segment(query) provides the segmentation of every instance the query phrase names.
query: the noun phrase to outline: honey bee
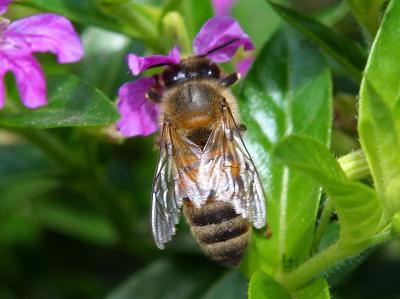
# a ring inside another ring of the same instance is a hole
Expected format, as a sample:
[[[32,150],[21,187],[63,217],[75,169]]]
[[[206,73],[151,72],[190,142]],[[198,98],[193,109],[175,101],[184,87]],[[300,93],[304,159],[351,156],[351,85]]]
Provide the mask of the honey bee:
[[[251,225],[259,229],[265,225],[265,199],[257,172],[242,139],[242,134],[245,129],[245,125],[238,125],[239,115],[236,101],[229,88],[239,79],[239,75],[235,73],[224,77],[220,67],[204,56],[194,56],[182,60],[180,64],[167,66],[157,78],[159,86],[165,90],[161,93],[155,87],[146,94],[150,99],[160,102],[160,122],[161,132],[159,157],[153,183],[151,219],[153,237],[157,246],[162,250],[166,242],[170,241],[176,230],[175,225],[179,222],[182,212],[190,227],[192,234],[205,253],[212,259],[228,267],[235,267],[240,263],[249,242],[251,231]]]

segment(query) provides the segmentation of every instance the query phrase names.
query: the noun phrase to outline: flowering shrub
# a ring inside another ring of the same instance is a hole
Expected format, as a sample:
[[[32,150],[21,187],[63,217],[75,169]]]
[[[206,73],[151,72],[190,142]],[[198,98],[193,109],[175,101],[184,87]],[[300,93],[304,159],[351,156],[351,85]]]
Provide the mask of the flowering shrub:
[[[0,0],[0,298],[103,298],[114,299],[137,298],[300,298],[397,298],[400,293],[397,280],[399,274],[400,194],[400,109],[398,79],[400,75],[400,1],[370,1],[348,0],[338,5],[325,6],[318,1],[307,1],[314,11],[306,13],[305,1],[295,1],[292,8],[270,1],[257,0],[217,1],[45,0]],[[163,252],[157,249],[151,237],[149,222],[150,193],[157,156],[158,105],[148,99],[148,94],[155,86],[162,95],[165,87],[156,85],[158,75],[162,69],[192,55],[206,56],[228,73],[237,71],[245,76],[231,89],[238,101],[240,116],[247,129],[243,137],[256,166],[267,198],[267,227],[254,231],[244,259],[238,269],[226,269],[210,261],[199,250],[183,220],[178,226],[178,232]],[[346,23],[350,16],[354,17],[353,23]]]

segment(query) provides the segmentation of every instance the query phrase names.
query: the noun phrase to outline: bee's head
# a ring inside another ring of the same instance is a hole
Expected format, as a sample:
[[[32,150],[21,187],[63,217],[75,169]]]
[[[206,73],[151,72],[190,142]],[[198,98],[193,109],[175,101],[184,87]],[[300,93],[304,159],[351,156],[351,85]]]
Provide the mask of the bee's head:
[[[168,66],[161,74],[161,79],[163,83],[167,88],[175,85],[184,81],[198,78],[202,78],[219,79],[221,73],[218,65],[209,60],[208,58],[200,56],[194,56],[182,60],[180,64]]]

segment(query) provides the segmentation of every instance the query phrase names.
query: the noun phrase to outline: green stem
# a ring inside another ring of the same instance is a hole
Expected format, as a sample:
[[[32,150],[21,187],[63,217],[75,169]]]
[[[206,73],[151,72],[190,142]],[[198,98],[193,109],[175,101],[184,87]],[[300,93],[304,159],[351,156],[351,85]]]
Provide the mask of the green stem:
[[[133,247],[129,242],[133,233],[133,224],[132,219],[135,219],[134,211],[131,206],[127,207],[124,203],[123,197],[110,183],[104,170],[98,162],[98,144],[96,140],[90,139],[86,140],[82,140],[85,146],[85,153],[87,164],[85,173],[83,173],[83,178],[86,182],[86,187],[89,193],[96,202],[99,202],[105,212],[117,230],[121,241],[129,245],[129,247]]]
[[[81,169],[83,166],[81,162],[67,149],[59,139],[49,132],[45,130],[25,129],[14,129],[6,128],[23,137],[27,140],[41,149],[46,155],[52,159],[57,163],[65,167],[70,170],[73,169]]]
[[[349,256],[353,255],[353,251],[357,251],[356,250],[344,247],[342,248],[338,242],[323,251],[318,254],[314,256],[306,262],[301,265],[288,275],[284,275],[280,277],[276,277],[277,281],[290,290],[295,290],[302,286],[337,262],[342,260]]]
[[[21,136],[42,150],[46,155],[68,171],[75,174],[75,178],[84,182],[86,194],[95,202],[100,204],[117,230],[122,241],[131,248],[136,248],[133,243],[128,241],[133,234],[132,229],[132,222],[128,219],[135,219],[134,215],[127,213],[132,211],[131,207],[126,207],[123,203],[122,197],[114,190],[105,176],[104,172],[98,164],[97,155],[97,143],[91,139],[82,142],[85,144],[85,164],[82,160],[78,160],[65,146],[55,135],[46,130],[24,129],[12,129],[6,128]]]
[[[331,201],[329,197],[326,200],[326,202],[320,218],[318,226],[315,233],[313,244],[313,252],[317,252],[323,235],[330,222],[330,220],[331,216],[334,211],[334,205],[332,199]]]
[[[343,170],[347,177],[351,180],[358,180],[365,177],[370,175],[369,165],[368,164],[364,154],[362,150],[358,150],[353,152],[339,158],[338,161]]]
[[[394,238],[394,237],[390,230],[390,226],[386,226],[380,233],[361,243],[355,244],[339,241],[317,254],[288,274],[280,273],[275,279],[290,290],[296,290],[304,285],[314,278],[320,275],[332,266],[337,263],[357,255],[363,251],[374,246],[384,243]]]

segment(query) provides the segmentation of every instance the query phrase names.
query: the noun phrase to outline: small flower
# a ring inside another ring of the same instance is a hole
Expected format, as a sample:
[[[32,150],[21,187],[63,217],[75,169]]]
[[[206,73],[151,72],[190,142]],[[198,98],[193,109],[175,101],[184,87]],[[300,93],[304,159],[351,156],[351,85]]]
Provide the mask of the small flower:
[[[117,128],[124,136],[129,137],[139,135],[146,136],[153,133],[158,130],[158,105],[148,100],[146,97],[147,92],[156,85],[156,80],[152,77],[146,77],[124,84],[119,90],[119,100],[118,107],[121,117],[117,124]],[[243,46],[245,51],[253,50],[254,47],[249,37],[241,28],[237,21],[230,17],[224,16],[217,16],[207,21],[200,30],[193,42],[193,51],[195,55],[207,56],[212,61],[218,63],[226,62],[232,58],[240,46]],[[160,66],[171,65],[180,63],[180,54],[178,48],[174,48],[168,55],[154,55],[145,57],[141,57],[134,54],[128,55],[128,64],[132,73],[137,75],[149,68]]]
[[[229,16],[230,14],[231,8],[236,1],[237,0],[212,0],[212,4],[214,11],[215,16]]]
[[[83,51],[79,37],[75,31],[70,21],[63,17],[55,14],[47,13],[32,16],[17,20],[11,23],[7,20],[1,18],[0,25],[0,110],[4,105],[4,86],[3,79],[5,74],[10,71],[14,74],[21,99],[25,106],[29,108],[36,108],[47,104],[46,94],[45,77],[42,69],[36,58],[31,54],[34,52],[51,52],[56,54],[59,63],[67,63],[79,61],[83,55]],[[0,0],[0,13],[4,13],[11,0]]]
[[[211,0],[214,13],[217,16],[229,16],[233,5],[236,3],[236,0]],[[247,73],[251,66],[254,61],[254,57],[252,56],[248,56],[246,57],[240,57],[236,62],[236,67],[237,71],[241,74],[242,77],[246,76]]]
[[[12,0],[0,0],[0,13],[1,15],[5,13],[7,9],[9,4],[10,4]]]

